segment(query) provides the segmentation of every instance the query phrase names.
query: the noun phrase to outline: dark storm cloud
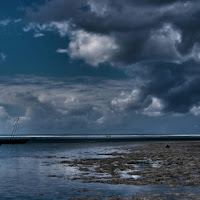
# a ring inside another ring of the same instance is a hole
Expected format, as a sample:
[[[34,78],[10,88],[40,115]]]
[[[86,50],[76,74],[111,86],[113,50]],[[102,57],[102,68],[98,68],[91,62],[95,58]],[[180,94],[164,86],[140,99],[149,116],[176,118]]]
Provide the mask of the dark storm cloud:
[[[75,1],[69,0],[71,1],[61,0],[53,1],[55,0],[52,1],[46,1],[46,3],[41,5],[39,5],[36,3],[33,5],[35,6],[27,7],[25,9],[27,13],[27,19],[30,20],[43,22],[52,21],[67,20],[74,17],[75,16],[81,11],[81,7],[86,4],[84,0],[83,3],[79,0]]]
[[[114,38],[111,44],[117,48],[109,48],[109,52],[114,49],[118,49],[105,60],[113,65],[126,70],[127,74],[140,81],[140,85],[138,88],[139,93],[124,94],[118,98],[113,100],[113,109],[119,111],[133,110],[145,113],[154,112],[154,116],[163,113],[189,113],[195,106],[198,107],[200,102],[200,68],[199,64],[200,60],[200,2],[196,0],[191,1],[183,0],[146,0],[142,1],[138,0],[104,0],[100,1],[96,0],[79,1],[52,0],[41,6],[37,6],[37,11],[26,9],[27,18],[32,22],[46,23],[52,21],[69,21],[74,24],[76,29],[85,32],[76,32],[72,46],[76,46],[78,51],[83,43],[79,44],[75,42],[80,40],[80,34],[88,36],[84,38],[94,38],[94,40],[104,41],[98,35],[107,36],[106,40]],[[92,40],[82,48],[83,51],[76,54],[76,58],[80,57],[87,61],[87,56],[92,56],[84,52],[84,47],[91,47]],[[98,54],[94,54],[94,60],[90,57],[89,64],[93,63],[96,65],[101,62],[95,60]],[[105,50],[102,48],[96,48],[96,52]]]
[[[148,102],[150,96],[155,97],[161,100],[163,104],[162,113],[189,113],[194,106],[200,106],[200,70],[199,65],[192,61],[189,61],[181,64],[165,62],[142,63],[132,67],[128,73],[136,77],[144,84],[139,87],[141,92],[140,93],[140,100],[139,98],[140,105],[144,105],[145,102]],[[144,109],[144,107],[141,108]]]
[[[72,79],[36,77],[17,76],[13,77],[5,77],[0,83],[1,94],[0,99],[0,114],[1,134],[9,133],[16,118],[16,116],[20,116],[21,125],[20,130],[20,134],[48,134],[85,133],[108,133],[112,132],[124,134],[127,132],[132,133],[154,133],[160,131],[164,133],[176,130],[176,134],[180,131],[187,132],[184,127],[192,129],[191,124],[194,125],[198,123],[199,118],[195,118],[192,114],[181,118],[176,116],[167,115],[163,116],[164,113],[174,112],[170,98],[180,96],[177,102],[181,103],[179,108],[184,107],[188,109],[176,111],[182,113],[190,110],[188,101],[197,102],[199,99],[198,93],[200,88],[195,85],[200,83],[194,80],[198,78],[198,71],[195,66],[191,70],[183,69],[189,73],[195,70],[197,75],[191,77],[190,82],[183,72],[180,77],[174,72],[180,70],[181,66],[175,65],[175,70],[167,70],[167,64],[159,74],[154,67],[146,67],[142,72],[135,67],[134,74],[151,84],[147,84],[143,81],[130,79],[124,80],[105,80],[93,78],[83,77]],[[200,115],[200,110],[197,105],[192,111],[195,115]],[[195,95],[191,99],[189,98],[191,87]],[[182,90],[182,84],[188,84],[187,88]],[[180,98],[186,98],[184,102],[180,102]],[[157,73],[152,79],[152,73]],[[187,120],[192,120],[188,125]],[[173,92],[177,96],[171,95]],[[185,83],[184,79],[189,81]],[[148,116],[155,116],[153,118]]]
[[[71,20],[77,27],[91,33],[110,35],[115,38],[120,47],[120,51],[113,57],[112,61],[119,63],[128,64],[142,60],[155,59],[176,59],[180,60],[180,57],[190,53],[194,45],[200,41],[199,30],[200,24],[199,20],[200,12],[200,3],[197,1],[187,1],[169,0],[161,1],[157,0],[151,1],[127,0],[123,1],[119,0],[105,0],[99,1],[95,0],[83,1],[78,1],[52,0],[46,2],[46,4],[38,6],[37,7],[36,11],[30,8],[26,8],[27,18],[31,21],[45,22],[54,21]],[[178,43],[172,34],[180,34],[180,40]],[[171,25],[171,30],[163,30],[166,24]],[[151,45],[156,41],[158,45]],[[156,38],[155,35],[160,35],[160,38]]]
[[[21,116],[22,132],[31,133],[68,133],[76,131],[79,133],[86,133],[93,130],[104,130],[106,125],[111,127],[119,121],[121,121],[120,116],[116,117],[119,120],[113,121],[113,114],[109,108],[110,102],[114,96],[116,96],[130,84],[132,84],[128,81],[121,81],[120,84],[115,80],[103,80],[101,79],[84,77],[63,79],[62,78],[54,79],[42,77],[35,77],[18,76],[9,78],[7,77],[3,80],[1,79],[0,87],[1,91],[0,104],[0,122],[2,118],[6,124],[12,124],[17,116]]]

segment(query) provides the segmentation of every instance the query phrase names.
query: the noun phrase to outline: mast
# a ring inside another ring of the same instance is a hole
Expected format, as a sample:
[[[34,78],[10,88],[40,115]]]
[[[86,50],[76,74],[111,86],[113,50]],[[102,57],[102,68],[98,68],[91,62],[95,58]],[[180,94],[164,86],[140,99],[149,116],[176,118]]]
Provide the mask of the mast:
[[[14,135],[16,132],[17,131],[18,123],[20,119],[19,117],[18,117],[14,125],[11,135],[10,139],[13,139]]]

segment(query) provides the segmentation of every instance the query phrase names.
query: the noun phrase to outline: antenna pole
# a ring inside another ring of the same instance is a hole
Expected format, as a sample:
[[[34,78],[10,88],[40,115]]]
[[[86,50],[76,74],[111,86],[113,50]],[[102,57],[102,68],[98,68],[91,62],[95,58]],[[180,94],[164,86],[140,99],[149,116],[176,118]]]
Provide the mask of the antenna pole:
[[[13,138],[17,128],[19,120],[21,119],[18,117],[14,125],[11,135],[10,139],[12,139]]]

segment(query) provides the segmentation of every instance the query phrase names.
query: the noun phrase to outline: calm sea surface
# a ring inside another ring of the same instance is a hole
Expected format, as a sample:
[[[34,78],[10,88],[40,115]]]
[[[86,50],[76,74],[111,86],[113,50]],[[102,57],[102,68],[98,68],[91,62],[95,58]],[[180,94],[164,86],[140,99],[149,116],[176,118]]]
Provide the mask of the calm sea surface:
[[[179,188],[170,188],[162,186],[137,186],[117,185],[113,185],[94,183],[83,183],[80,181],[75,181],[69,180],[79,173],[77,169],[73,167],[69,167],[66,165],[60,164],[61,158],[59,157],[68,157],[68,159],[85,158],[97,157],[97,153],[108,153],[113,151],[117,147],[132,145],[141,145],[143,142],[127,142],[119,143],[115,142],[103,143],[56,143],[32,142],[22,145],[0,145],[0,199],[13,199],[17,200],[26,199],[46,199],[50,200],[61,199],[66,199],[70,197],[86,196],[84,190],[90,190],[87,194],[89,196],[99,196],[103,198],[109,195],[117,195],[128,196],[137,194],[154,192],[154,191],[162,193],[162,191],[167,190],[179,191],[183,189]],[[198,192],[198,189],[188,187],[184,188],[184,192]]]

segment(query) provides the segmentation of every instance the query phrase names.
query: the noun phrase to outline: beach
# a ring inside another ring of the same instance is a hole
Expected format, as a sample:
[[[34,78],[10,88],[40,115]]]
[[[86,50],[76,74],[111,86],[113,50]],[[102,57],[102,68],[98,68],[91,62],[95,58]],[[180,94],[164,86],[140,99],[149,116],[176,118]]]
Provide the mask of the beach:
[[[98,182],[112,184],[122,184],[145,185],[158,185],[162,184],[174,187],[177,186],[200,186],[200,142],[163,142],[161,143],[155,143],[147,144],[131,147],[122,147],[111,153],[99,154],[98,155],[106,157],[99,158],[77,159],[70,161],[65,160],[60,162],[77,168],[84,173],[78,178],[88,182]],[[109,176],[102,178],[106,173]],[[92,171],[93,176],[90,176]]]
[[[0,196],[5,199],[59,199],[80,200],[85,199],[94,200],[105,199],[109,200],[122,199],[157,199],[200,199],[200,159],[199,155],[200,151],[200,142],[196,141],[152,141],[150,142],[135,142],[111,143],[107,142],[103,143],[94,142],[90,143],[43,143],[31,142],[24,145],[2,145],[0,149],[1,156],[0,163],[1,168],[0,181]]]
[[[196,187],[200,186],[200,142],[163,142],[159,143],[154,143],[125,148],[127,147],[116,149],[113,153],[98,154],[98,155],[107,157],[88,159],[82,159],[70,161],[63,161],[60,163],[66,163],[70,166],[77,167],[83,172],[80,176],[73,180],[81,179],[85,182],[91,182],[111,184],[142,185],[163,185],[171,187],[185,187],[187,186]],[[174,196],[174,198],[195,199],[199,199],[200,195],[179,193],[175,193],[171,192],[164,195],[157,195],[153,194],[145,196],[131,197],[129,199],[164,199],[168,196]],[[113,199],[118,198],[122,197],[113,197]]]

